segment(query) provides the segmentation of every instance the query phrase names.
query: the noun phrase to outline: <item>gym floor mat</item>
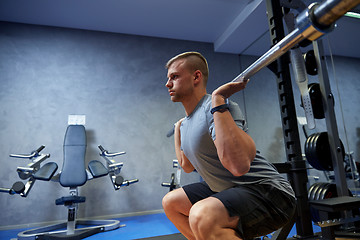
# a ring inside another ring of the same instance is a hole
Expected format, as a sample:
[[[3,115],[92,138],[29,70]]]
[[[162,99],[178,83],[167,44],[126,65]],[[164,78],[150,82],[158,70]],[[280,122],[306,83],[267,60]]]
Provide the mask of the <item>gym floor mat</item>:
[[[186,239],[182,234],[178,233],[179,234],[174,234],[159,236],[147,238],[136,239],[139,240],[186,240]]]
[[[135,240],[133,239],[142,240],[185,240],[186,238],[182,235],[179,232],[166,216],[164,213],[157,213],[159,214],[154,214],[134,216],[119,218],[116,220],[120,220],[120,224],[125,224],[126,226],[115,230],[99,233],[85,239],[87,240],[101,240],[105,239],[118,240]],[[0,230],[0,239],[16,239],[18,233],[30,229],[28,228]],[[291,231],[288,236],[292,237],[296,235],[296,230],[294,225]],[[313,225],[314,232],[320,232],[321,230],[319,226]]]

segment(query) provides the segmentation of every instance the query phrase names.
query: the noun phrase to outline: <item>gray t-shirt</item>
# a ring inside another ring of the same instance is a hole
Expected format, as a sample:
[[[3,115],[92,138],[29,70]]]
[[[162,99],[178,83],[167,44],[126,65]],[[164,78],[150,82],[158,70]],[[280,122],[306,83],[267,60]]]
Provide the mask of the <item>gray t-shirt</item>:
[[[218,157],[216,148],[213,141],[216,137],[213,115],[210,113],[211,107],[211,95],[206,94],[200,101],[192,113],[184,119],[180,127],[181,135],[181,148],[196,170],[214,192],[218,192],[242,184],[252,184],[256,183],[269,184],[293,196],[295,195],[290,185],[277,171],[274,166],[261,156],[258,150],[255,158],[252,163],[249,172],[241,176],[235,176],[223,166]],[[247,131],[245,119],[238,105],[234,102],[230,101],[230,112],[234,120],[239,127],[245,131]]]

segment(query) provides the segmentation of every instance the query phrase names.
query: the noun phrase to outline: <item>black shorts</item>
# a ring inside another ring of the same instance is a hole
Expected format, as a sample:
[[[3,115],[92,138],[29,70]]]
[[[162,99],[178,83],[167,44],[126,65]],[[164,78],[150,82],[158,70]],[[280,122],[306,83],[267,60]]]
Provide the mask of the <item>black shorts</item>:
[[[237,231],[243,239],[251,239],[255,237],[267,235],[280,228],[287,223],[294,213],[296,204],[293,197],[268,184],[263,184],[243,185],[228,189],[221,192],[213,192],[205,182],[200,182],[184,186],[183,188],[189,199],[192,204],[195,204],[196,202],[211,196],[220,200],[224,205],[228,211],[230,216],[239,216],[239,221]]]

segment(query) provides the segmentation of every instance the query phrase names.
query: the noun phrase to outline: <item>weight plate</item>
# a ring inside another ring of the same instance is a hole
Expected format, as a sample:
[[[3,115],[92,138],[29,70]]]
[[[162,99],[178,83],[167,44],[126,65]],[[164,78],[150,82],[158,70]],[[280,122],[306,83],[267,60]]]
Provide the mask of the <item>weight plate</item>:
[[[321,192],[323,188],[323,184],[325,183],[320,183],[316,188],[313,193],[313,198],[311,199],[315,200],[319,200],[318,199],[319,192]]]
[[[310,161],[310,149],[309,144],[313,135],[310,135],[307,139],[305,143],[304,149],[305,151],[305,155],[308,162],[310,163],[311,159]]]
[[[316,200],[315,197],[316,192],[318,191],[319,187],[321,184],[322,183],[316,183],[316,187],[315,185],[312,191],[309,199],[312,200]]]
[[[314,200],[312,198],[313,192],[315,187],[321,183],[313,183],[315,184],[311,185],[308,191],[308,199],[310,200]]]
[[[337,197],[337,193],[336,184],[332,183],[327,187],[327,188],[324,194],[324,199],[332,198]]]
[[[316,153],[316,144],[320,135],[320,133],[316,133],[313,138],[311,142],[310,143],[310,153],[312,160],[313,164],[317,167],[314,167],[318,170],[322,171],[324,170],[319,161],[318,155]]]
[[[310,197],[312,191],[314,187],[314,186],[316,183],[312,185],[311,185],[309,189],[308,190],[308,200],[311,200]]]
[[[325,183],[321,183],[318,185],[318,189],[317,187],[316,192],[314,192],[313,200],[314,198],[314,200],[318,200],[319,194],[323,189],[323,187]]]
[[[320,132],[318,137],[314,146],[314,152],[317,156],[318,161],[320,166],[326,171],[332,171],[333,169],[331,158],[330,148],[328,138],[327,132]]]
[[[325,199],[325,194],[327,190],[329,187],[330,183],[325,183],[323,186],[322,190],[320,191],[318,196],[317,200],[320,200]]]
[[[316,143],[318,138],[319,138],[319,133],[316,133],[313,138],[310,144],[310,151],[311,151],[310,153],[314,162],[314,163],[317,167],[318,170],[323,170],[318,160],[318,156],[316,154],[316,150],[315,152],[316,147]]]
[[[313,83],[308,85],[308,91],[310,96],[313,112],[315,120],[316,119],[323,119],[325,116],[323,106],[322,97],[320,89],[320,85],[317,83]]]
[[[305,155],[308,160],[310,158],[309,143],[311,139],[313,136],[314,135],[310,135],[305,142],[304,151],[305,149]]]
[[[321,198],[325,196],[328,191],[331,184],[327,183],[321,183],[318,187],[318,189],[314,197],[315,199],[316,200],[320,200],[325,198]],[[316,223],[317,222],[322,221],[320,220],[319,211],[317,209],[311,208],[311,211],[312,221]]]
[[[309,200],[316,200],[315,197],[317,191],[319,191],[319,187],[321,187],[323,183],[319,182],[318,183],[314,183],[311,188],[312,188],[308,195],[309,195]],[[318,211],[314,208],[310,206],[311,217],[312,217],[313,222],[319,222],[319,215]]]
[[[312,151],[311,149],[311,145],[312,141],[316,134],[313,134],[309,136],[307,140],[305,146],[305,153],[307,160],[311,166],[315,168],[316,169],[318,169],[318,165],[316,163],[313,159]]]
[[[318,68],[314,52],[315,51],[311,50],[307,52],[304,57],[305,61],[306,70],[307,74],[312,75],[317,75],[318,73]]]
[[[319,162],[322,167],[327,171],[333,171],[333,167],[331,155],[331,150],[330,146],[327,132],[322,132],[321,135],[318,140],[316,146],[316,155],[318,155]],[[339,140],[340,142],[340,146],[343,158],[342,161],[344,161],[345,150],[342,142],[340,138]]]

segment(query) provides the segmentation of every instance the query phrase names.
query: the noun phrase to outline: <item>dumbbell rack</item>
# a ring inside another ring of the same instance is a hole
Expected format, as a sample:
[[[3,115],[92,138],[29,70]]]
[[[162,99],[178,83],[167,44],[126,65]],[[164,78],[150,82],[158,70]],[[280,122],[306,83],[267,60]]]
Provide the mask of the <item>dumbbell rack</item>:
[[[296,113],[289,66],[290,61],[289,56],[285,54],[268,67],[277,77],[278,90],[280,109],[287,162],[282,164],[275,164],[280,173],[287,173],[289,181],[291,182],[297,198],[297,210],[292,222],[284,226],[282,230],[277,232],[273,235],[272,239],[286,239],[294,222],[296,222],[297,235],[293,239],[319,239],[319,236],[314,235],[312,226],[310,204],[321,211],[321,217],[327,216],[326,211],[343,211],[345,220],[348,214],[345,210],[349,210],[351,206],[358,206],[360,203],[359,198],[355,198],[349,199],[343,159],[334,108],[334,103],[327,72],[322,40],[313,42],[313,46],[318,68],[319,83],[322,96],[322,100],[324,108],[325,118],[331,152],[331,159],[334,170],[337,193],[340,200],[336,201],[326,201],[323,203],[309,203],[307,192],[307,186],[308,180],[306,163],[302,156]],[[297,8],[303,4],[300,0],[296,1],[282,0],[267,0],[266,3],[271,42],[274,45],[285,36],[283,22],[283,16],[284,8]],[[327,224],[322,231],[323,238],[328,239],[335,239],[332,225]]]

